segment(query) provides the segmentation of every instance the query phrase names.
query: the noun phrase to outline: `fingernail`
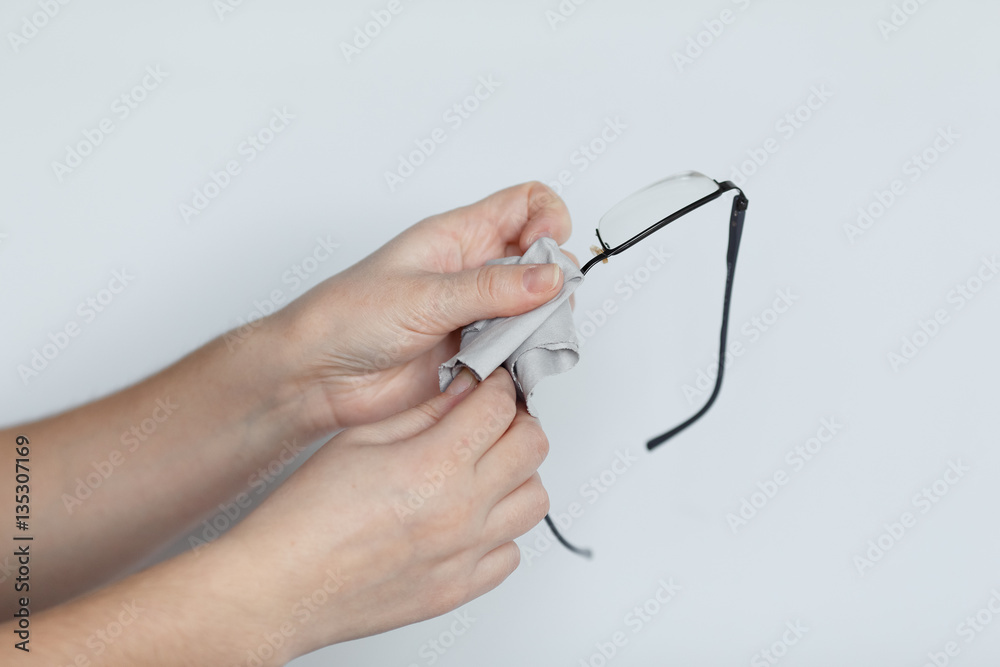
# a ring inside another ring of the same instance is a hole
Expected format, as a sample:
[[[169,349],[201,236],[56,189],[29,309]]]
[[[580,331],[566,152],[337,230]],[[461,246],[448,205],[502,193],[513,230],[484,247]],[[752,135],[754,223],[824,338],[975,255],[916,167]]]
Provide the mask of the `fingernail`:
[[[541,232],[537,232],[530,236],[527,243],[529,247],[541,238],[552,238],[551,234],[547,231],[543,231]]]
[[[463,368],[447,387],[445,393],[451,395],[458,395],[466,391],[475,386],[476,382],[475,376],[467,368]]]
[[[541,293],[549,291],[555,288],[559,281],[560,275],[560,269],[558,265],[554,264],[546,264],[530,267],[523,275],[523,284],[526,290],[533,293]]]

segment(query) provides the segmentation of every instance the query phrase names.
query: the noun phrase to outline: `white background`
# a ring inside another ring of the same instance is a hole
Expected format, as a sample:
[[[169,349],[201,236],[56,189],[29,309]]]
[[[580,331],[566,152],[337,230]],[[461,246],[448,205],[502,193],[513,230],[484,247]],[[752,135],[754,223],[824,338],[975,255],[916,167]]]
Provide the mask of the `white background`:
[[[610,298],[618,310],[589,334],[577,369],[544,382],[536,394],[552,451],[541,471],[557,515],[575,501],[584,509],[565,534],[597,554],[588,562],[556,546],[525,553],[521,567],[501,588],[467,605],[474,622],[433,665],[601,665],[595,645],[622,630],[629,641],[610,662],[616,666],[749,664],[796,620],[809,629],[780,665],[920,665],[953,640],[961,651],[952,664],[988,665],[1000,659],[1000,618],[966,642],[957,627],[1000,590],[996,433],[1000,280],[990,281],[960,309],[952,292],[1000,250],[996,208],[1000,5],[986,0],[926,1],[900,29],[885,35],[878,26],[894,12],[890,2],[809,3],[786,0],[671,2],[590,0],[552,27],[558,2],[411,2],[349,63],[341,49],[384,3],[247,0],[221,18],[209,0],[160,3],[72,2],[15,52],[7,36],[39,7],[17,0],[1,8],[0,308],[4,314],[0,352],[0,423],[11,424],[53,413],[129,385],[237,324],[274,289],[297,295],[281,277],[328,234],[341,248],[312,275],[309,286],[347,267],[417,220],[524,180],[574,176],[563,192],[577,227],[567,248],[586,258],[599,215],[628,193],[674,172],[697,169],[723,181],[773,137],[779,147],[743,184],[750,201],[734,294],[731,337],[746,344],[706,419],[652,455],[642,445],[698,408],[682,392],[714,361],[722,291],[728,200],[651,238],[673,256],[667,266],[647,276],[648,245],[594,269],[576,294],[580,326]],[[304,656],[296,665],[431,665],[429,640],[451,644],[447,617]],[[185,223],[178,209],[238,152],[239,143],[265,126],[276,107],[296,118],[202,213]],[[22,380],[21,366],[122,268],[136,279],[37,376]],[[438,126],[449,139],[392,193],[383,175]],[[60,183],[51,166],[106,116],[116,129]],[[726,517],[778,470],[789,473],[788,483],[735,533]],[[851,243],[844,229],[897,178],[907,188],[878,220]],[[908,510],[917,520],[878,562],[860,572],[855,558]],[[845,427],[798,472],[784,458],[832,416]],[[110,104],[141,81],[149,66],[160,66],[168,77],[123,121]],[[456,130],[441,115],[491,75],[501,86]],[[949,319],[909,362],[894,369],[888,359],[940,308]],[[959,459],[970,470],[925,514],[911,500]],[[637,634],[625,615],[654,595],[663,577],[682,588]],[[905,165],[948,128],[959,137],[914,183]],[[580,488],[609,468],[618,451],[638,460],[591,504]],[[628,126],[583,172],[573,154],[599,136],[607,118]],[[726,8],[734,20],[683,68],[674,59]],[[777,125],[823,86],[833,95],[790,136]],[[780,289],[796,296],[792,306],[752,340],[753,318],[765,317]],[[524,548],[546,546],[543,525],[522,540]],[[628,276],[649,279],[631,297],[618,283]]]

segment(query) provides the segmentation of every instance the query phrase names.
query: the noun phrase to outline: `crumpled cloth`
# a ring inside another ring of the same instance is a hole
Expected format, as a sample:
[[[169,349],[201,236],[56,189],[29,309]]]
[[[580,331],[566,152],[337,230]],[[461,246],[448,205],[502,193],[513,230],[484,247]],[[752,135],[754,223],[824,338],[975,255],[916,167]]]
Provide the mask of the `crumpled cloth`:
[[[536,415],[532,399],[533,392],[539,381],[548,376],[564,372],[572,368],[579,361],[579,347],[569,297],[583,280],[583,274],[561,250],[553,239],[543,237],[534,242],[522,256],[490,260],[486,264],[534,264],[557,263],[563,271],[564,283],[558,295],[542,306],[520,315],[478,321],[462,328],[460,353],[439,367],[440,388],[442,393],[463,368],[468,367],[480,382],[502,364],[510,373],[516,386],[519,398],[525,401],[529,414]]]

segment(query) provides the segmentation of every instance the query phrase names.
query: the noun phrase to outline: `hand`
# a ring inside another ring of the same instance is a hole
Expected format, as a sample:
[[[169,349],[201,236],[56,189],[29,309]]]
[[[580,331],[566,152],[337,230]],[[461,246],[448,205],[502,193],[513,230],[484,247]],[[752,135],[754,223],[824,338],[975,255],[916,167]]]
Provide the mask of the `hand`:
[[[256,600],[249,608],[266,612],[247,639],[254,647],[287,623],[288,654],[276,657],[286,660],[336,642],[363,637],[446,613],[499,585],[519,565],[520,551],[511,540],[533,528],[548,512],[548,498],[536,471],[548,452],[548,443],[537,420],[516,402],[513,381],[502,367],[478,385],[465,369],[445,392],[418,406],[377,423],[344,431],[316,453],[244,522],[218,541],[216,546],[250,569],[244,585],[235,587]]]
[[[458,329],[477,320],[525,313],[554,298],[562,285],[562,275],[557,265],[482,266],[489,259],[522,254],[538,237],[549,236],[561,244],[567,240],[572,229],[566,205],[551,189],[539,183],[528,183],[501,191],[475,204],[429,218],[408,229],[363,261],[322,283],[275,316],[284,332],[285,348],[292,350],[291,375],[305,415],[316,433],[373,422],[410,407],[438,392],[437,367],[458,352]]]

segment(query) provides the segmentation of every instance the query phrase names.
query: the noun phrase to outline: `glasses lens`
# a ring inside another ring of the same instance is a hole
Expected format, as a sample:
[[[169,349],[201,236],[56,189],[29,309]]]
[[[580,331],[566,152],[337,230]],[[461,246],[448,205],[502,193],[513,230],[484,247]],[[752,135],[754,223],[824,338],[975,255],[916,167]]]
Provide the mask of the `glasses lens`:
[[[599,225],[600,236],[606,245],[613,248],[629,240],[667,217],[704,197],[717,192],[720,187],[716,181],[702,174],[695,172],[687,172],[664,179],[630,196],[616,205],[601,218]]]

